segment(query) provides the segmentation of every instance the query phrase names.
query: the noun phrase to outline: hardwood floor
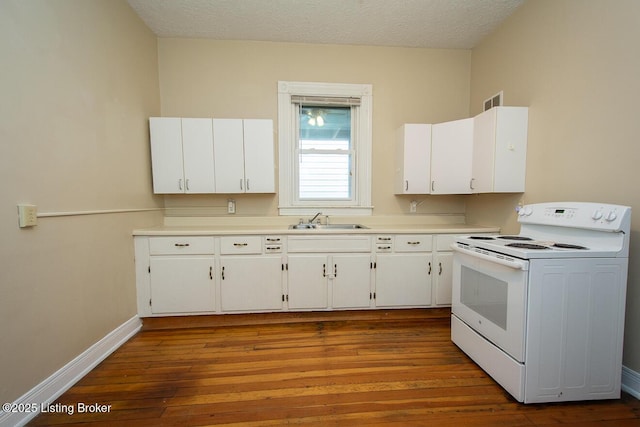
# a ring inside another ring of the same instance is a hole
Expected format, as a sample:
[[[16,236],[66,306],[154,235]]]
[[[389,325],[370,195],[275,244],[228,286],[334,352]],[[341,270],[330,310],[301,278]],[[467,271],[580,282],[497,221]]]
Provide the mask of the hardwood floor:
[[[216,425],[249,427],[293,425],[326,426],[545,426],[615,427],[640,426],[640,401],[625,394],[621,400],[573,403],[526,405],[517,403],[450,342],[449,310],[439,309],[247,315],[238,315],[145,319],[144,329],[57,400],[59,413],[45,413],[32,420],[31,426],[69,425],[122,426],[195,426]],[[78,413],[79,403],[111,405],[106,413]]]

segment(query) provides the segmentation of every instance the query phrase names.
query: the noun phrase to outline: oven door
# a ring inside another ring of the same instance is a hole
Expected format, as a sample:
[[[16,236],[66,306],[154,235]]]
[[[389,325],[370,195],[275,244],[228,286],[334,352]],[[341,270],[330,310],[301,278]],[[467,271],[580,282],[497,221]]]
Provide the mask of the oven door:
[[[517,259],[506,259],[485,251],[478,252],[472,248],[461,248],[454,245],[453,270],[452,313],[483,337],[498,347],[519,362],[524,363],[526,306],[529,261]]]

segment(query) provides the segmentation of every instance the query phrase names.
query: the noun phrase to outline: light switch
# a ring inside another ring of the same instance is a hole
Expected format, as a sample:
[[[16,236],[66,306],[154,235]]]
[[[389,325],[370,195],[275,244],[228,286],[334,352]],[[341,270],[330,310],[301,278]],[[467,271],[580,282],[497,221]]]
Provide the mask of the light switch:
[[[18,207],[19,227],[23,228],[28,227],[37,226],[37,206],[28,204],[19,204]]]

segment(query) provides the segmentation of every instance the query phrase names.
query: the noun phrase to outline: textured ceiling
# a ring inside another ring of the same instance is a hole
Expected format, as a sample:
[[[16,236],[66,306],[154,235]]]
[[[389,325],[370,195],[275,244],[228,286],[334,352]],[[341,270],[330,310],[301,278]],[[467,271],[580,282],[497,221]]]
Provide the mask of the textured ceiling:
[[[177,37],[307,43],[471,49],[519,7],[525,0],[128,0],[130,5],[158,37]]]

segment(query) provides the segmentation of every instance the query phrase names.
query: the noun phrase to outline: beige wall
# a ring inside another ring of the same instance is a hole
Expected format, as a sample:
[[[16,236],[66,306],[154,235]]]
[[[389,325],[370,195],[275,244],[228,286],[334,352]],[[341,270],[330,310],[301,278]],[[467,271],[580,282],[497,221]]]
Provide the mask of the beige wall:
[[[321,82],[362,83],[373,84],[373,195],[374,215],[401,215],[408,212],[411,196],[393,196],[394,156],[394,130],[405,122],[434,123],[468,117],[470,54],[469,50],[445,50],[272,43],[259,42],[219,41],[191,39],[159,39],[159,65],[162,112],[163,116],[242,118],[269,118],[277,121],[277,84],[278,80]],[[234,196],[237,202],[237,215],[277,215],[278,196]],[[419,213],[464,213],[464,199],[457,196],[423,196],[418,198],[425,201],[419,208]],[[200,206],[225,206],[227,196],[165,196],[166,206],[172,208]]]
[[[21,396],[114,329],[136,314],[133,254],[131,230],[161,222],[161,212],[128,213],[42,218],[34,229],[18,229],[16,205],[21,202],[37,204],[40,213],[67,211],[154,208],[162,205],[162,200],[151,195],[147,116],[159,114],[156,38],[140,21],[124,0],[66,0],[42,1],[2,0],[0,4],[0,55],[2,62],[0,97],[0,315],[0,401],[9,402]]]
[[[526,192],[523,200],[528,203],[559,200],[598,201],[632,206],[633,210],[624,356],[624,365],[640,372],[640,193],[637,188],[640,153],[640,117],[638,105],[640,98],[640,56],[638,52],[640,4],[637,0],[529,0],[501,28],[473,50],[471,72],[471,113],[478,113],[484,99],[502,89],[507,105],[525,105],[530,107]],[[467,221],[492,222],[517,230],[514,209],[521,195],[471,197],[467,204]]]

